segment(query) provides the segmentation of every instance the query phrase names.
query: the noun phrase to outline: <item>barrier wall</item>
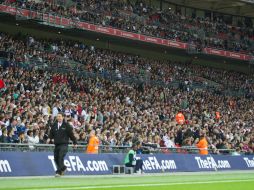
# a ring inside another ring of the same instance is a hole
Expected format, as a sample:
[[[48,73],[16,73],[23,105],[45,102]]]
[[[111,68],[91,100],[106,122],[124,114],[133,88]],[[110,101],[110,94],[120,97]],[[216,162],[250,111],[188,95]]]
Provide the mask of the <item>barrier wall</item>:
[[[48,24],[63,28],[69,28],[74,27],[80,29],[92,31],[120,37],[124,38],[157,44],[170,47],[182,49],[187,49],[188,44],[183,42],[163,39],[144,35],[130,32],[128,32],[110,27],[105,27],[98,25],[92,24],[85,22],[75,20],[51,14],[47,14],[30,10],[17,8],[6,5],[0,4],[0,12],[7,13],[13,15],[17,15],[31,19],[41,20]],[[204,52],[208,54],[226,57],[234,59],[242,60],[246,61],[251,59],[251,56],[247,54],[228,51],[210,48],[204,48]]]
[[[218,171],[225,170],[249,170],[254,169],[254,156],[227,156],[219,155],[205,156],[190,154],[155,154],[153,155],[140,155],[144,162],[143,168],[145,173],[175,172],[213,171],[218,170]],[[0,152],[0,176],[37,176],[54,175],[55,165],[53,155],[51,152]],[[91,155],[79,153],[68,153],[65,159],[65,164],[67,167],[66,175],[95,175],[112,174],[113,165],[123,165],[123,161],[125,156],[124,154],[105,154]]]

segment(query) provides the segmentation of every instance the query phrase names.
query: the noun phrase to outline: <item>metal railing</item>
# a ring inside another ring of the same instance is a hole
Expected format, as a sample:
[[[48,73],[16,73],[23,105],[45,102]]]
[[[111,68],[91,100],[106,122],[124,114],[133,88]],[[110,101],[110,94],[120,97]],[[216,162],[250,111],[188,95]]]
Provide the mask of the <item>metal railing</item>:
[[[6,143],[0,143],[0,152],[10,151],[19,152],[53,152],[54,148],[54,144],[38,144]],[[165,147],[143,146],[140,149],[142,153],[146,154],[159,153],[163,153],[167,154],[171,153],[192,154],[198,154],[200,150],[204,150],[199,148],[193,147],[177,147],[169,148]],[[129,146],[116,146],[104,145],[100,145],[99,148],[99,153],[127,153],[131,147]],[[225,154],[230,155],[237,151],[234,149],[208,149],[209,154]],[[69,144],[69,150],[70,152],[81,153],[85,153],[87,148],[87,145],[79,145],[75,148],[74,149],[73,145]]]
[[[55,146],[52,144],[36,144],[18,143],[0,143],[0,150],[1,152],[8,151],[28,152],[48,152],[53,151]],[[114,146],[104,145],[100,145],[99,148],[99,153],[125,153],[131,147],[125,146]],[[69,144],[68,146],[70,152],[85,153],[87,148],[87,145],[82,145],[80,144],[75,147],[77,148],[74,148],[72,144]]]

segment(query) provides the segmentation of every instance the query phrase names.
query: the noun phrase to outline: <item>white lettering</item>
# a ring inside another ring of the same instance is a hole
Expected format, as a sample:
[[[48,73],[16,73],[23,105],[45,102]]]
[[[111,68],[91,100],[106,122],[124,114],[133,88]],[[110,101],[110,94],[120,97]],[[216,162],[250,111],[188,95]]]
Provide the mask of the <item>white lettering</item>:
[[[0,160],[0,172],[12,172],[10,165],[8,161],[9,160]]]
[[[108,169],[107,165],[105,161],[98,161],[98,164],[101,171],[107,171]]]
[[[81,171],[81,168],[84,172],[85,170],[85,168],[81,161],[79,157],[76,157],[77,165],[77,170],[80,171]]]
[[[148,41],[157,42],[157,39],[147,37],[146,40]]]
[[[94,168],[90,165],[93,163],[89,160],[88,162],[87,160],[87,164],[90,171],[94,171]]]
[[[178,47],[181,45],[175,42],[169,42],[170,47],[171,46]]]
[[[210,52],[214,54],[218,54],[221,55],[223,53],[221,51],[213,50],[213,48]]]
[[[64,160],[64,164],[67,168],[67,171],[72,171],[71,165],[69,161],[68,160]]]
[[[123,31],[122,36],[134,38],[133,34],[129,33],[124,33]]]
[[[146,161],[143,161],[143,166],[145,170],[152,170],[150,162],[148,160],[144,160]]]
[[[99,166],[96,161],[93,161],[93,167],[95,171],[99,171]]]
[[[154,157],[149,157],[148,160],[150,161],[152,169],[155,169],[155,166]]]
[[[72,171],[107,171],[109,170],[107,165],[106,161],[102,160],[97,161],[93,160],[93,161],[88,160],[87,163],[87,167],[85,167],[80,158],[78,157],[80,156],[68,156],[67,159],[64,160],[64,163],[67,168],[67,171],[71,172]],[[48,158],[51,162],[54,169],[56,172],[56,165],[54,161],[54,156],[48,156]]]
[[[76,167],[77,165],[76,161],[76,157],[74,156],[69,156],[70,163],[73,171],[76,171]]]
[[[245,157],[243,158],[247,165],[247,167],[252,168],[254,168],[254,157],[251,161],[249,158]]]
[[[99,27],[97,27],[97,30],[102,32],[109,33],[110,33],[108,29]]]
[[[154,157],[154,161],[155,163],[156,169],[161,169],[160,165],[156,158],[157,157]]]
[[[208,157],[204,159],[203,159],[200,157],[195,157],[195,159],[197,162],[199,168],[209,169],[226,168],[231,168],[229,161],[225,160],[218,160],[216,164],[216,162],[213,157]]]
[[[162,168],[165,169],[177,169],[176,164],[174,160],[162,160],[161,164],[162,162]]]
[[[48,158],[51,162],[55,171],[57,170],[56,165],[54,161],[54,156],[48,156]]]
[[[242,57],[238,54],[231,53],[231,55],[230,53],[231,57],[236,57],[237,58]]]

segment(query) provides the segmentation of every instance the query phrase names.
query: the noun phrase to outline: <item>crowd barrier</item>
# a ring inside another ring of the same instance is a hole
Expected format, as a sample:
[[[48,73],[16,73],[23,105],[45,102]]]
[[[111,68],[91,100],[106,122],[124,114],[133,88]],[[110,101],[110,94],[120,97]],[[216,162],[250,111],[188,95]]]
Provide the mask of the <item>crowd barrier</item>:
[[[179,172],[215,171],[230,170],[250,170],[254,169],[254,155],[248,155],[235,156],[225,155],[207,155],[207,156],[195,154],[148,154],[138,155],[139,158],[143,159],[143,168],[145,173]],[[56,168],[54,161],[53,152],[14,152],[8,151],[6,152],[1,152],[0,157],[0,177],[9,176],[44,176],[53,175]],[[112,174],[113,165],[123,165],[123,161],[126,154],[119,153],[103,154],[98,154],[72,153],[68,153],[65,158],[65,164],[67,167],[66,175],[97,175]]]

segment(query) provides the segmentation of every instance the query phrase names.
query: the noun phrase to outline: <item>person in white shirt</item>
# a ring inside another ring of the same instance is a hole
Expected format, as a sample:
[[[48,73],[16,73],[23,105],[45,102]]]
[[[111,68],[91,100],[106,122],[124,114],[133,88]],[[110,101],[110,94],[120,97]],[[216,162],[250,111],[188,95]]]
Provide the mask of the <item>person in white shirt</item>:
[[[27,142],[29,145],[29,147],[32,151],[35,147],[34,146],[34,144],[38,144],[39,142],[39,136],[37,135],[34,136],[34,134],[32,130],[28,130],[27,133],[26,140],[27,138]]]
[[[59,112],[57,107],[56,104],[53,108],[52,113],[52,117],[54,118],[58,115],[58,111]]]
[[[163,136],[163,140],[166,147],[169,148],[174,148],[175,147],[175,143],[171,140],[170,139],[168,135],[164,135],[166,136]]]

